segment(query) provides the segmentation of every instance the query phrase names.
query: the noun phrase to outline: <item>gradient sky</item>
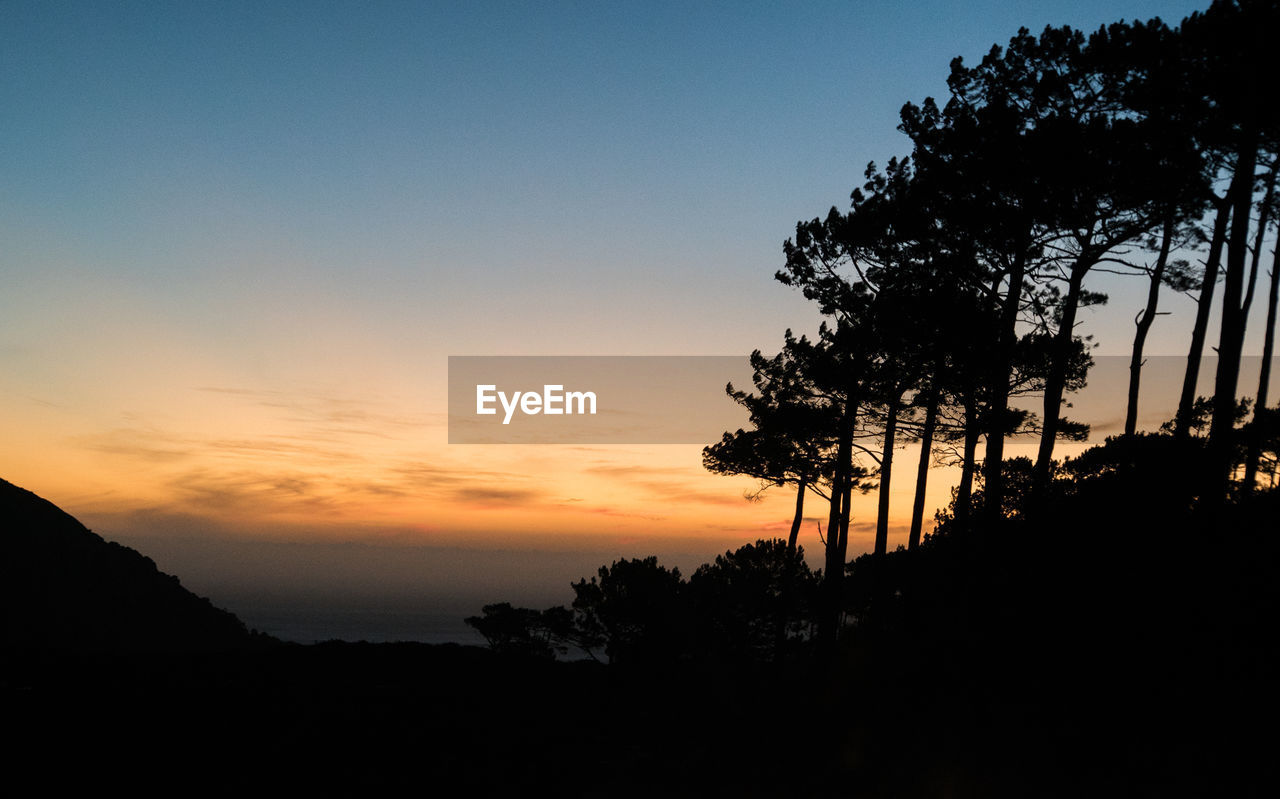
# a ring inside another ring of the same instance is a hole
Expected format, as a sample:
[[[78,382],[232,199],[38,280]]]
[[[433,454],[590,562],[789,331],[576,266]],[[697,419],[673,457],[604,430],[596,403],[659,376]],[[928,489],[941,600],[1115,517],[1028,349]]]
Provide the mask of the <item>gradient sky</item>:
[[[943,95],[950,58],[976,59],[1022,27],[1069,24],[1088,30],[1125,17],[1179,19],[1205,2],[723,3],[6,3],[0,6],[0,366],[0,476],[53,500],[105,535],[141,548],[198,590],[271,583],[281,572],[236,566],[236,554],[270,541],[294,547],[278,563],[348,543],[418,548],[610,553],[598,561],[664,550],[692,565],[725,548],[784,530],[792,497],[745,503],[746,482],[704,474],[698,447],[448,447],[444,423],[447,355],[734,354],[777,349],[784,329],[815,330],[815,309],[772,277],[797,220],[845,206],[867,163],[909,152],[896,119],[902,103]],[[1101,279],[1113,303],[1084,316],[1104,355],[1126,352],[1144,289],[1136,280]],[[1147,351],[1184,354],[1191,303],[1168,297]],[[538,564],[525,582],[559,586],[586,572]],[[468,573],[451,579],[501,594],[513,578]],[[1261,352],[1256,322],[1246,351]],[[387,576],[369,565],[367,583]]]

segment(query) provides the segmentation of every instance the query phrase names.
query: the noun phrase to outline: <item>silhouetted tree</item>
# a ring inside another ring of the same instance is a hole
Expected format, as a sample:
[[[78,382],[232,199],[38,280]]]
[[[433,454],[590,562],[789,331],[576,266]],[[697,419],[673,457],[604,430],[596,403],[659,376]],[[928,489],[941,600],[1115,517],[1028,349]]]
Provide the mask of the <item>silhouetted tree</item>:
[[[1190,287],[1187,268],[1184,262],[1171,263],[1169,258],[1177,231],[1175,221],[1171,217],[1165,220],[1159,241],[1159,250],[1154,264],[1144,270],[1148,279],[1148,292],[1145,306],[1135,319],[1136,328],[1129,367],[1130,374],[1124,430],[1126,435],[1133,435],[1136,430],[1142,366],[1145,362],[1143,356],[1147,336],[1159,312],[1159,294],[1162,285],[1167,284],[1180,291],[1187,291]]]
[[[1037,38],[1022,30],[1004,49],[996,47],[973,69],[956,59],[949,82],[952,97],[943,111],[930,101],[903,109],[903,130],[912,137],[922,170],[938,170],[969,178],[977,190],[953,179],[958,198],[974,200],[995,222],[965,218],[991,275],[991,295],[1000,307],[999,333],[992,357],[986,479],[990,496],[999,496],[1007,375],[1017,327],[1030,304],[1043,306],[1040,323],[1054,332],[1049,370],[1046,375],[1038,468],[1044,479],[1058,433],[1079,307],[1106,299],[1085,289],[1084,279],[1092,268],[1175,213],[1179,218],[1193,210],[1201,185],[1188,177],[1198,175],[1198,155],[1188,138],[1171,135],[1158,124],[1156,116],[1124,103],[1149,64],[1140,55],[1152,53],[1151,42],[1169,39],[1166,27],[1157,22],[1105,28],[1088,38],[1068,28],[1048,28]],[[1028,280],[1039,287],[1028,294]]]
[[[1019,323],[1028,320],[1027,287],[1050,235],[1029,165],[1032,154],[1016,114],[997,104],[975,104],[965,97],[963,62],[955,61],[952,73],[952,99],[942,109],[929,97],[919,107],[909,102],[902,108],[900,129],[914,141],[913,157],[919,171],[927,177],[940,225],[956,242],[957,265],[966,265],[954,282],[969,285],[983,309],[963,321],[974,331],[963,367],[952,372],[961,382],[958,394],[965,422],[960,496],[970,496],[979,440],[985,435],[988,492],[998,495],[1005,437],[1012,428],[1008,405]],[[967,513],[969,501],[961,501],[961,513]]]
[[[878,552],[887,548],[888,502],[891,490],[893,459],[901,425],[925,438],[922,459],[926,469],[939,408],[944,398],[943,378],[948,372],[947,341],[963,338],[947,320],[968,321],[955,303],[968,291],[961,270],[963,263],[932,205],[936,201],[927,186],[921,186],[909,161],[892,159],[883,173],[869,164],[864,185],[852,194],[852,208],[844,213],[832,208],[826,219],[797,224],[796,238],[786,243],[787,265],[777,278],[789,285],[798,286],[838,323],[835,331],[850,343],[846,350],[833,340],[832,346],[850,361],[848,377],[857,374],[851,385],[857,394],[861,416],[846,434],[851,439],[859,428],[879,438],[877,451],[861,450],[878,465],[880,500],[877,514],[875,546]],[[912,418],[919,405],[927,422],[917,429]],[[940,286],[953,287],[944,299]]]
[[[908,164],[893,160],[883,174],[868,166],[866,190],[853,192],[853,209],[846,215],[832,207],[826,219],[797,223],[796,236],[784,244],[785,267],[775,275],[780,282],[800,288],[807,298],[817,301],[822,314],[833,318],[834,326],[822,324],[820,344],[824,359],[814,361],[815,380],[827,390],[838,420],[828,526],[824,589],[824,618],[821,635],[828,643],[834,640],[838,621],[840,589],[847,553],[851,499],[856,466],[855,449],[867,453],[880,467],[881,485],[886,478],[884,459],[859,444],[856,439],[875,408],[883,408],[883,446],[891,452],[901,381],[896,375],[905,372],[885,324],[886,298],[880,295],[884,276],[906,256],[903,242],[889,234],[895,219],[894,200],[905,192],[911,178]]]
[[[696,647],[701,653],[738,660],[763,661],[781,658],[790,642],[803,642],[811,636],[813,615],[819,580],[804,561],[803,548],[792,550],[780,539],[758,541],[717,557],[713,563],[700,566],[689,579],[692,612],[696,619]]]
[[[611,663],[626,664],[657,662],[675,659],[687,651],[689,619],[684,594],[684,584],[677,568],[667,569],[658,564],[656,557],[615,561],[610,567],[601,566],[596,577],[572,583],[575,596],[572,606],[577,615],[579,633],[588,639],[601,641]]]
[[[1256,272],[1249,264],[1252,213],[1258,186],[1256,168],[1275,147],[1280,109],[1258,93],[1258,87],[1275,82],[1262,77],[1275,74],[1271,48],[1274,31],[1280,27],[1280,5],[1270,0],[1218,0],[1207,11],[1189,16],[1181,26],[1186,62],[1190,65],[1188,82],[1208,100],[1203,149],[1220,154],[1229,179],[1224,203],[1230,208],[1230,220],[1225,235],[1226,254],[1213,416],[1209,438],[1209,451],[1214,468],[1205,494],[1210,501],[1220,503],[1226,496],[1232,473],[1234,425],[1241,353]],[[1265,218],[1258,221],[1258,231],[1265,227]],[[1274,165],[1268,185],[1274,181]]]
[[[1190,423],[1194,410],[1199,373],[1216,284],[1219,278],[1222,251],[1225,245],[1227,226],[1230,216],[1230,206],[1226,199],[1214,196],[1212,201],[1215,212],[1209,239],[1210,247],[1207,258],[1204,262],[1200,289],[1195,298],[1197,311],[1192,333],[1176,418],[1175,434],[1182,439],[1191,435]]]
[[[703,467],[716,473],[749,475],[761,481],[763,490],[771,486],[795,485],[797,490],[795,509],[788,539],[789,549],[795,551],[803,515],[805,494],[810,491],[828,499],[834,463],[835,415],[831,401],[814,382],[808,363],[814,350],[806,338],[795,339],[788,329],[784,349],[770,360],[757,351],[752,353],[753,381],[758,393],[739,391],[730,383],[725,390],[734,401],[748,409],[754,429],[725,433],[721,442],[703,449]]]
[[[481,616],[467,617],[464,621],[482,635],[494,651],[506,654],[548,658],[567,653],[569,644],[581,642],[575,634],[572,612],[560,605],[541,611],[525,608],[517,608],[506,602],[483,606]],[[591,655],[590,649],[584,645],[584,651]]]
[[[1264,335],[1264,344],[1257,392],[1255,400],[1255,412],[1248,438],[1243,488],[1246,493],[1252,492],[1256,486],[1258,469],[1265,442],[1269,441],[1277,430],[1274,424],[1275,412],[1267,407],[1272,360],[1275,355],[1275,337],[1277,321],[1277,300],[1280,293],[1280,246],[1275,246],[1269,284],[1266,324]]]

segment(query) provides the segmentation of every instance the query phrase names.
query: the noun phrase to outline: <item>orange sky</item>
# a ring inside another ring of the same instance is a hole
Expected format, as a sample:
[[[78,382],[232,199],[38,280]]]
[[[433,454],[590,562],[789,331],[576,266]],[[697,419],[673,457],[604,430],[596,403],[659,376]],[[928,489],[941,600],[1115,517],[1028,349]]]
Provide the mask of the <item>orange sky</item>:
[[[789,489],[773,489],[758,504],[744,500],[743,493],[756,487],[752,479],[715,476],[703,470],[699,445],[448,445],[441,392],[423,388],[429,399],[383,391],[346,394],[321,388],[288,390],[197,385],[203,373],[187,364],[189,373],[158,357],[153,368],[137,370],[127,390],[129,407],[109,383],[79,399],[52,402],[37,396],[0,395],[0,433],[9,444],[0,456],[0,474],[55,501],[107,533],[160,536],[175,518],[234,537],[280,540],[307,538],[494,547],[579,548],[610,544],[638,555],[652,542],[685,539],[693,548],[712,551],[760,537],[786,534],[795,497]],[[1067,413],[1095,423],[1095,440],[1115,432],[1123,410],[1123,358],[1100,359],[1091,386]],[[1152,429],[1170,414],[1181,358],[1154,358],[1148,370],[1145,427]],[[892,510],[897,544],[910,513],[917,449],[911,446],[897,453]],[[933,471],[927,513],[943,505],[956,476],[953,469]],[[855,550],[868,541],[875,496],[863,497],[855,508]],[[814,520],[826,517],[817,497],[807,505]],[[806,525],[805,538],[816,544],[816,527]]]

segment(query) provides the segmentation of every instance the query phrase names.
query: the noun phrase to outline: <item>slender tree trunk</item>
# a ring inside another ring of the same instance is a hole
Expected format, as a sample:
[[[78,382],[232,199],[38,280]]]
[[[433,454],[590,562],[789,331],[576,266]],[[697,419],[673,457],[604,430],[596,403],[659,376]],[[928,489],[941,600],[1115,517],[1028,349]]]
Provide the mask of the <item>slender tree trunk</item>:
[[[1264,198],[1260,207],[1259,219],[1256,228],[1246,293],[1242,306],[1246,319],[1251,308],[1259,269],[1264,240],[1273,205],[1277,175],[1277,171],[1280,167],[1280,157],[1277,156],[1267,180]]]
[[[851,395],[846,398],[842,415],[837,446],[837,459],[833,477],[825,554],[824,576],[822,586],[822,609],[819,621],[819,640],[824,649],[830,651],[834,646],[838,630],[842,596],[841,586],[844,573],[845,555],[841,540],[847,548],[847,526],[845,522],[848,513],[845,488],[851,484],[852,459],[852,439],[855,423],[856,405]]]
[[[1125,425],[1125,436],[1135,435],[1144,344],[1157,313],[1160,287],[1167,262],[1174,230],[1173,220],[1169,217],[1164,225],[1161,247],[1157,261],[1151,273],[1147,300],[1145,308],[1137,321],[1130,366],[1130,376]]]
[[[848,545],[851,514],[851,499],[853,487],[852,468],[852,447],[850,447],[850,460],[846,463],[845,478],[841,494],[841,506],[836,553],[837,570],[840,576],[834,587],[834,616],[837,638],[840,630],[840,624],[843,614],[843,584],[845,568],[848,561]],[[849,436],[851,441],[855,427],[856,407],[850,416],[849,427]]]
[[[1277,172],[1280,167],[1280,157],[1276,157],[1269,176],[1256,230],[1247,285],[1246,295],[1243,301],[1242,314],[1247,319],[1253,301],[1265,235],[1273,203]],[[1260,446],[1260,440],[1255,434],[1250,434],[1247,444],[1243,489],[1247,493],[1252,491],[1256,480],[1256,459],[1250,457],[1256,440]],[[1265,417],[1266,389],[1265,383],[1260,383],[1259,394],[1255,399],[1255,420],[1260,422]],[[1261,379],[1269,381],[1269,364],[1262,367]],[[1254,433],[1257,432],[1258,425],[1254,425]]]
[[[790,530],[788,541],[788,553],[794,553],[797,548],[798,537],[803,517],[803,511],[805,494],[808,488],[808,483],[806,479],[801,479],[798,488],[793,523]]]
[[[1273,252],[1273,263],[1270,276],[1264,344],[1252,429],[1249,441],[1244,486],[1245,492],[1252,492],[1256,486],[1258,463],[1261,452],[1261,445],[1268,432],[1264,427],[1267,420],[1266,407],[1268,400],[1270,372],[1271,363],[1275,352],[1274,348],[1277,317],[1277,301],[1280,290],[1280,244]]]
[[[787,569],[782,578],[782,601],[775,624],[774,661],[781,664],[785,657],[787,637],[786,633],[787,623],[794,614],[796,603],[793,559],[797,550],[798,536],[803,517],[803,510],[805,494],[808,489],[808,481],[802,478],[798,486],[795,512],[788,540],[788,556]]]
[[[823,582],[824,592],[830,593],[838,583],[843,570],[838,553],[838,545],[841,517],[841,510],[845,477],[843,465],[846,461],[850,444],[841,433],[837,446],[836,466],[833,475],[825,548],[824,578]]]
[[[954,517],[963,527],[968,522],[971,510],[973,481],[976,468],[976,454],[981,431],[981,424],[977,417],[977,402],[971,392],[965,399],[965,435],[961,477],[957,490]]]
[[[1193,331],[1175,424],[1175,438],[1186,439],[1190,434],[1191,414],[1194,406],[1200,366],[1222,254],[1227,234],[1227,224],[1230,217],[1230,202],[1225,198],[1216,202],[1217,210],[1211,236],[1210,247],[1198,301],[1197,313]]]
[[[1234,423],[1241,353],[1247,319],[1243,307],[1245,272],[1252,205],[1257,135],[1256,131],[1249,131],[1244,135],[1229,193],[1232,205],[1232,216],[1227,247],[1226,268],[1213,411],[1209,440],[1210,462],[1213,469],[1205,496],[1215,505],[1225,500],[1229,487],[1234,458],[1233,451]]]
[[[930,388],[921,440],[921,452],[918,466],[911,525],[908,542],[908,549],[914,549],[919,545],[922,531],[926,489],[932,452],[932,445],[937,419],[939,400],[939,393],[936,385]]]
[[[877,521],[874,548],[875,554],[879,555],[887,553],[889,505],[891,485],[893,452],[895,441],[897,415],[900,399],[895,388],[888,404],[880,475]]]
[[[838,554],[840,563],[845,565],[848,561],[848,535],[851,516],[851,499],[853,487],[852,476],[845,483],[842,500],[842,507],[840,531],[838,546]]]
[[[844,488],[849,479],[852,462],[852,434],[853,428],[851,417],[853,410],[852,400],[847,400],[841,420],[840,433],[837,445],[837,456],[830,501],[825,567],[830,579],[832,570],[842,571],[839,559],[839,535],[841,527]]]
[[[997,350],[988,387],[988,410],[986,450],[984,464],[984,485],[985,507],[993,511],[983,513],[989,521],[994,521],[1002,504],[1004,490],[1002,469],[1010,375],[1014,348],[1017,339],[1016,330],[1026,266],[1026,252],[1020,252],[1016,257],[1009,276],[1009,285],[1002,303]]]
[[[1042,430],[1037,459],[1033,473],[1033,491],[1039,491],[1047,486],[1061,413],[1061,404],[1065,390],[1068,364],[1074,337],[1074,326],[1084,277],[1093,262],[1089,254],[1082,254],[1072,266],[1067,293],[1063,301],[1061,325],[1054,339],[1052,357],[1044,392]]]

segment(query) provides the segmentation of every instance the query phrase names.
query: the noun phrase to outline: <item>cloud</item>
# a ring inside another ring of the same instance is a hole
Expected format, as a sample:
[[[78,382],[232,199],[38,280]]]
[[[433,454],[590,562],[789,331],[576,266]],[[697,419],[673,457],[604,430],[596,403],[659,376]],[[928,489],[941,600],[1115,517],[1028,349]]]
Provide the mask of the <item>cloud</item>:
[[[196,455],[196,448],[190,440],[158,431],[133,428],[118,428],[105,433],[73,438],[73,443],[90,450],[107,454],[138,459],[154,463],[172,462]]]
[[[641,519],[641,520],[658,522],[665,521],[668,517],[660,515],[648,514],[622,510],[607,506],[595,506],[583,508],[582,512],[594,515],[599,515],[613,517]]]
[[[663,497],[665,501],[677,503],[692,503],[719,506],[737,506],[742,504],[744,500],[740,495],[729,495],[717,493],[688,490],[676,483],[665,483],[657,481],[652,481],[642,484],[646,489]]]
[[[347,461],[362,458],[351,450],[316,446],[305,442],[313,439],[297,436],[268,436],[263,438],[253,439],[222,439],[203,441],[201,446],[224,454],[258,456],[302,456],[326,460],[340,460]]]
[[[1119,417],[1114,417],[1090,423],[1090,435],[1091,439],[1099,435],[1104,436],[1123,432],[1124,426],[1124,419]]]
[[[415,463],[390,468],[386,471],[407,488],[416,490],[436,488],[479,480],[485,480],[493,482],[503,482],[526,479],[523,475],[508,472],[476,470],[462,470],[455,467],[446,467]]]
[[[216,516],[199,514],[178,510],[162,504],[119,511],[88,511],[76,513],[78,517],[89,527],[110,540],[115,535],[125,534],[131,536],[188,539],[235,538],[235,531]]]
[[[287,422],[317,425],[313,431],[346,436],[351,435],[390,438],[397,437],[383,431],[386,427],[401,431],[443,424],[447,416],[441,413],[408,415],[381,411],[382,403],[373,399],[341,397],[326,392],[266,390],[206,386],[195,388],[199,391],[255,400],[254,405],[288,412],[280,419]]]
[[[672,470],[668,468],[645,466],[613,465],[601,465],[585,468],[583,472],[599,475],[619,481],[631,488],[639,488],[653,496],[661,498],[664,503],[691,503],[724,506],[742,504],[741,495],[716,492],[708,492],[692,490],[684,483],[671,479]]]
[[[178,506],[198,511],[216,511],[220,512],[251,511],[256,514],[278,511],[303,512],[332,512],[340,503],[332,490],[333,484],[303,472],[265,472],[246,470],[223,471],[204,468],[187,471],[169,480],[166,486],[174,493]]]
[[[602,475],[607,477],[624,478],[648,476],[668,476],[671,470],[657,467],[622,465],[602,465],[584,468],[583,472]]]
[[[543,495],[539,492],[527,489],[513,488],[498,488],[483,486],[466,486],[458,489],[452,493],[452,501],[480,507],[528,506],[542,499]]]

